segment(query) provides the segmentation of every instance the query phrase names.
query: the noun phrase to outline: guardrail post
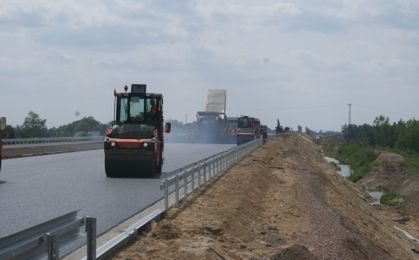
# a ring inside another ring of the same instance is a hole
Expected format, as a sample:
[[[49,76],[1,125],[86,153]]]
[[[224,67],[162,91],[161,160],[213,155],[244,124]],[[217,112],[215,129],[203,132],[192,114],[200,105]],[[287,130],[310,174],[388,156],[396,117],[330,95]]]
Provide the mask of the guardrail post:
[[[187,186],[188,184],[187,179],[190,172],[189,171],[185,173],[184,172],[183,178],[184,176],[184,198],[186,201],[188,194],[188,190]]]
[[[211,172],[210,165],[210,164],[207,160],[206,165],[206,167],[208,175],[208,178],[209,180],[213,178],[214,177]]]
[[[96,258],[96,218],[88,217],[86,217],[85,219],[87,238],[87,260],[95,260]]]
[[[176,207],[179,207],[179,175],[176,175],[175,182],[175,201]]]
[[[59,249],[58,245],[57,236],[53,234],[49,233],[46,234],[47,242],[47,248],[48,260],[58,260],[59,258]]]
[[[216,160],[215,158],[212,162],[211,166],[212,168],[212,173],[214,176],[217,175],[216,166]]]
[[[204,183],[208,182],[207,181],[207,174],[206,169],[207,171],[207,165],[205,164],[201,167],[203,168],[204,178]]]
[[[223,156],[221,159],[221,171],[224,171],[225,167],[224,166],[224,162],[225,158]]]
[[[215,158],[212,163],[212,169],[213,175],[217,175],[218,174],[216,166],[217,160],[216,158]]]
[[[195,171],[196,170],[192,169],[192,192],[196,191],[195,190]]]
[[[200,169],[201,171],[200,167],[197,167],[198,181],[198,188],[200,188],[201,184],[201,178]]]
[[[164,190],[165,206],[165,210],[166,212],[169,208],[169,192],[168,181],[166,178],[164,181]]]

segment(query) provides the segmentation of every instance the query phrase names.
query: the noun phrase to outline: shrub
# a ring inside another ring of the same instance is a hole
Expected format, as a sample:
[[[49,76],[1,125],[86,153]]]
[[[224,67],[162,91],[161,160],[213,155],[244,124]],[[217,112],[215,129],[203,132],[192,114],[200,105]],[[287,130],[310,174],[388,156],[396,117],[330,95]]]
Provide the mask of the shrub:
[[[363,143],[351,143],[349,144],[344,144],[340,146],[338,153],[338,160],[343,163],[350,165],[352,169],[352,172],[349,178],[351,181],[355,182],[359,180],[365,176],[371,168],[371,164],[376,160],[377,156],[376,152],[367,145]]]
[[[390,206],[396,206],[400,201],[400,197],[393,193],[389,193],[385,194],[381,197],[380,202],[382,204]]]

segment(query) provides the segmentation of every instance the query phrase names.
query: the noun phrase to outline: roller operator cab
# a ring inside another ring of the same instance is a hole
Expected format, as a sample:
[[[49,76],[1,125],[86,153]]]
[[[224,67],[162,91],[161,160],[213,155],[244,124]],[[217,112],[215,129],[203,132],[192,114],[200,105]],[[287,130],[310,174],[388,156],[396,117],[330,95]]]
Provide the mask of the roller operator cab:
[[[106,136],[104,143],[105,159],[105,169],[107,177],[152,177],[156,174],[161,173],[163,164],[164,136],[164,132],[169,133],[171,130],[171,124],[167,122],[163,130],[163,98],[162,94],[158,94],[146,93],[146,85],[140,84],[133,84],[131,87],[131,92],[127,92],[129,87],[125,86],[125,93],[120,93],[114,92],[115,99],[114,106],[114,119],[112,128],[107,129]]]

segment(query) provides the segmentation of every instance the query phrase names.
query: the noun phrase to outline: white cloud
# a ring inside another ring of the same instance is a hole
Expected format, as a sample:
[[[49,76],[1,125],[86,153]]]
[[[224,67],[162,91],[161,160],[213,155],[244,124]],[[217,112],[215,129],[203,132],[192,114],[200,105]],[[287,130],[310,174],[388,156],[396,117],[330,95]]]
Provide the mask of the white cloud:
[[[28,0],[17,1],[5,0],[0,3],[0,108],[14,124],[20,124],[28,110],[36,110],[52,125],[67,123],[77,109],[84,115],[92,115],[105,122],[111,118],[112,89],[134,82],[149,83],[151,90],[163,92],[166,98],[166,116],[182,120],[187,113],[192,119],[196,110],[203,108],[207,88],[227,88],[229,95],[229,110],[233,114],[249,114],[259,117],[272,127],[278,117],[288,125],[305,124],[312,128],[339,129],[346,115],[346,103],[353,102],[355,107],[367,103],[378,108],[353,119],[363,123],[374,117],[376,113],[419,117],[416,110],[412,111],[411,96],[418,96],[419,68],[419,4],[414,0],[398,1],[383,0],[351,1],[254,1],[141,1],[130,0],[118,1],[73,1]],[[398,107],[389,108],[388,104],[394,96],[398,97]],[[18,108],[10,97],[18,97],[21,101]],[[264,100],[264,107],[255,107],[258,100]],[[384,94],[379,99],[374,98],[377,92]],[[404,91],[412,94],[403,96]]]

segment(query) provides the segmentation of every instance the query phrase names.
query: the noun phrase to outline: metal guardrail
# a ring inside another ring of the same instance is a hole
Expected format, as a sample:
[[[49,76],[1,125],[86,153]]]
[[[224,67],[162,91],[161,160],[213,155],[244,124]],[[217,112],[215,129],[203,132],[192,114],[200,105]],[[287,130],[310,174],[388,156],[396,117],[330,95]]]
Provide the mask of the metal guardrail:
[[[62,216],[22,231],[0,239],[0,259],[4,260],[15,259],[38,259],[47,257],[50,260],[60,259],[59,251],[60,247],[69,243],[75,239],[78,235],[82,226],[86,226],[87,240],[87,259],[96,259],[96,219],[88,217],[81,218],[77,217],[77,212],[75,211]]]
[[[68,137],[46,138],[31,138],[9,139],[2,139],[3,143],[5,146],[10,145],[22,145],[43,144],[63,143],[84,142],[88,142],[103,141],[105,137],[101,136],[90,136],[88,137]]]
[[[262,145],[263,140],[260,138],[251,142],[232,148],[228,150],[204,159],[169,173],[174,176],[165,179],[160,185],[160,189],[164,190],[165,210],[166,212],[169,208],[169,198],[170,194],[169,191],[172,185],[174,186],[175,200],[175,204],[178,208],[180,200],[180,188],[183,188],[184,193],[182,198],[187,198],[188,195],[225,170],[255,149]],[[188,185],[192,186],[190,192],[188,190]]]
[[[186,198],[192,192],[223,172],[250,152],[262,145],[263,140],[260,138],[248,143],[232,148],[228,150],[206,158],[176,170],[167,174],[171,177],[165,179],[161,184],[160,189],[164,189],[164,209],[159,208],[155,210],[98,248],[96,252],[97,259],[107,259],[108,256],[137,236],[139,229],[166,212],[170,206],[169,199],[170,195],[175,193],[175,205],[178,206],[181,199]],[[182,187],[184,190],[183,198],[181,198],[180,191]],[[169,191],[172,185],[174,185],[174,191],[171,193]],[[191,186],[190,193],[187,185]],[[86,258],[81,259],[85,260]]]
[[[126,229],[121,233],[104,244],[97,248],[96,254],[98,259],[106,259],[116,250],[123,246],[129,241],[137,236],[139,230],[144,226],[153,220],[159,217],[163,213],[163,209],[157,209],[152,212]],[[84,260],[90,260],[87,256],[81,259]]]
[[[170,177],[161,182],[160,190],[164,189],[164,209],[157,209],[103,245],[96,249],[96,218],[91,218],[87,217],[81,218],[77,218],[77,212],[73,212],[15,234],[0,239],[0,259],[25,259],[38,258],[47,255],[50,260],[60,259],[59,252],[60,246],[70,242],[75,239],[79,231],[80,227],[85,226],[87,235],[87,253],[85,259],[89,260],[98,258],[99,259],[105,258],[126,242],[135,237],[139,229],[168,210],[170,206],[169,199],[171,194],[175,193],[175,205],[179,207],[179,202],[200,187],[223,172],[246,155],[257,148],[262,145],[263,140],[260,138],[251,142],[238,146],[196,162],[169,173]],[[181,187],[185,191],[182,199],[180,193]],[[174,184],[174,192],[169,192]],[[188,187],[191,186],[190,193]]]

